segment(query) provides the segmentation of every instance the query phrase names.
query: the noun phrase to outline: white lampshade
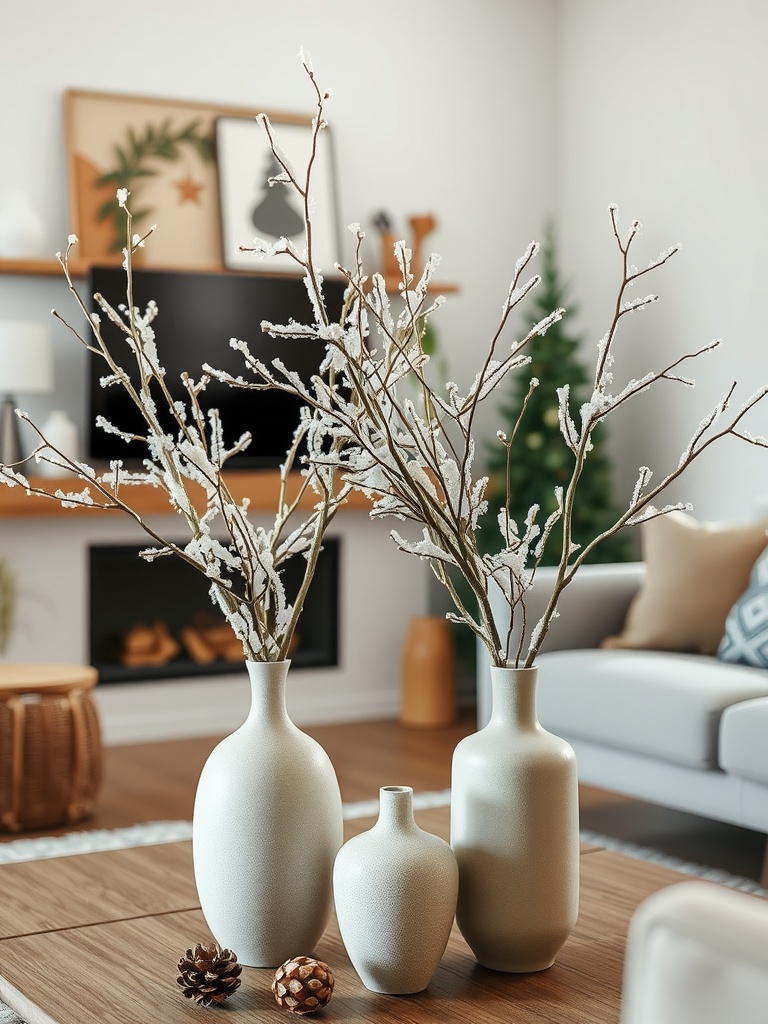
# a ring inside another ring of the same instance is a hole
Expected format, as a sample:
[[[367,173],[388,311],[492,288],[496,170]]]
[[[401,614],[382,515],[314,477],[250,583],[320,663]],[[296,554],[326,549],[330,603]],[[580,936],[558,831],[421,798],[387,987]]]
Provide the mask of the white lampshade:
[[[37,323],[0,320],[0,395],[37,394],[53,391],[53,360],[50,333],[46,326]]]

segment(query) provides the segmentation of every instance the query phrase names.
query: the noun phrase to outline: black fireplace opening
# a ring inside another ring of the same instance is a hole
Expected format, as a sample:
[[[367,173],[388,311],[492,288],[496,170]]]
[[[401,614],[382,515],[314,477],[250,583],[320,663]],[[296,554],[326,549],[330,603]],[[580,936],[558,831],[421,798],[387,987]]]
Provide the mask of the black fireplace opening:
[[[102,545],[89,548],[89,635],[90,661],[98,670],[101,684],[232,673],[244,670],[242,649],[220,611],[211,603],[207,578],[178,557],[168,556],[148,562],[138,556],[142,548],[134,545]],[[340,539],[335,537],[326,537],[301,615],[290,655],[292,666],[300,668],[330,667],[338,665]],[[301,555],[287,561],[282,575],[287,595],[292,601],[299,589],[305,562]]]

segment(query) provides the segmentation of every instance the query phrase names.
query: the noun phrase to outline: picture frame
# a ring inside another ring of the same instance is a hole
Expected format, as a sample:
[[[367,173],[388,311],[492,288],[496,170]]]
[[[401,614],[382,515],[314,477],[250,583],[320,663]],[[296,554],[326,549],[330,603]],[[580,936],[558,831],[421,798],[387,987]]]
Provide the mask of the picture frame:
[[[137,253],[136,261],[149,268],[219,271],[235,264],[224,260],[216,146],[216,123],[220,117],[242,120],[265,134],[255,119],[260,110],[203,102],[74,89],[68,89],[64,97],[69,219],[69,231],[78,236],[77,258],[86,263],[120,262],[125,239],[125,218],[116,201],[117,188],[128,187],[134,233],[142,234],[156,224],[151,243]],[[277,131],[299,125],[308,138],[311,122],[310,114],[267,112]],[[236,269],[261,272],[278,270],[250,255]],[[255,234],[253,230],[239,241],[247,244]]]
[[[285,236],[301,251],[307,243],[301,202],[293,188],[281,183],[269,185],[269,179],[281,171],[272,152],[269,139],[263,125],[251,119],[233,116],[222,116],[216,119],[215,131],[218,172],[223,260],[225,268],[236,270],[259,268],[274,273],[297,273],[299,269],[295,261],[283,254],[259,255],[242,250],[258,238],[272,244]],[[330,130],[326,128],[320,133],[312,175],[314,260],[327,276],[334,272],[334,264],[341,258],[333,145]],[[312,127],[310,119],[278,120],[270,116],[280,150],[303,179],[312,143]]]

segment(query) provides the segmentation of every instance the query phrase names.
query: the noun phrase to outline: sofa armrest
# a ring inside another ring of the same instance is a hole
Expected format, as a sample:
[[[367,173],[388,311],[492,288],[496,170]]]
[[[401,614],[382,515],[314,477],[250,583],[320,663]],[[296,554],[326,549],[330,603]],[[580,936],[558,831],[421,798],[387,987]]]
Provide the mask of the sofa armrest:
[[[725,771],[763,785],[768,785],[768,756],[765,739],[768,734],[768,697],[759,697],[734,703],[723,712],[719,734],[719,765]]]
[[[628,607],[644,579],[645,565],[641,562],[583,565],[562,595],[559,604],[559,617],[554,621],[542,646],[542,651],[594,648],[606,637],[617,634],[622,630]],[[556,578],[556,567],[539,567],[534,586],[526,598],[527,622],[532,625],[542,617]],[[485,724],[489,715],[488,676],[490,657],[484,645],[477,641],[477,666],[478,714],[480,725]],[[509,610],[499,590],[495,588],[491,598],[495,619],[502,629],[508,620]],[[514,651],[521,624],[518,616],[510,650]]]

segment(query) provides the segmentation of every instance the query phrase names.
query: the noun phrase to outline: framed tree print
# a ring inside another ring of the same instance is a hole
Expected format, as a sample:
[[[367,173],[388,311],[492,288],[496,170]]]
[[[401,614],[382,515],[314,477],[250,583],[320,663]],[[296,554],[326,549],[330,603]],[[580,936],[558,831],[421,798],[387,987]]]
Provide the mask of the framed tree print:
[[[260,256],[242,249],[251,245],[257,237],[271,244],[286,236],[301,251],[306,244],[303,214],[294,190],[279,183],[270,185],[270,179],[281,170],[272,153],[267,134],[263,126],[252,118],[224,116],[216,119],[215,132],[224,266],[231,269],[297,274],[297,264],[284,254]],[[332,143],[329,130],[325,129],[319,136],[317,157],[313,169],[312,189],[313,207],[313,243],[316,263],[329,277],[340,256],[336,187]],[[282,119],[270,116],[278,145],[297,172],[303,174],[309,157],[312,135],[310,119]]]

